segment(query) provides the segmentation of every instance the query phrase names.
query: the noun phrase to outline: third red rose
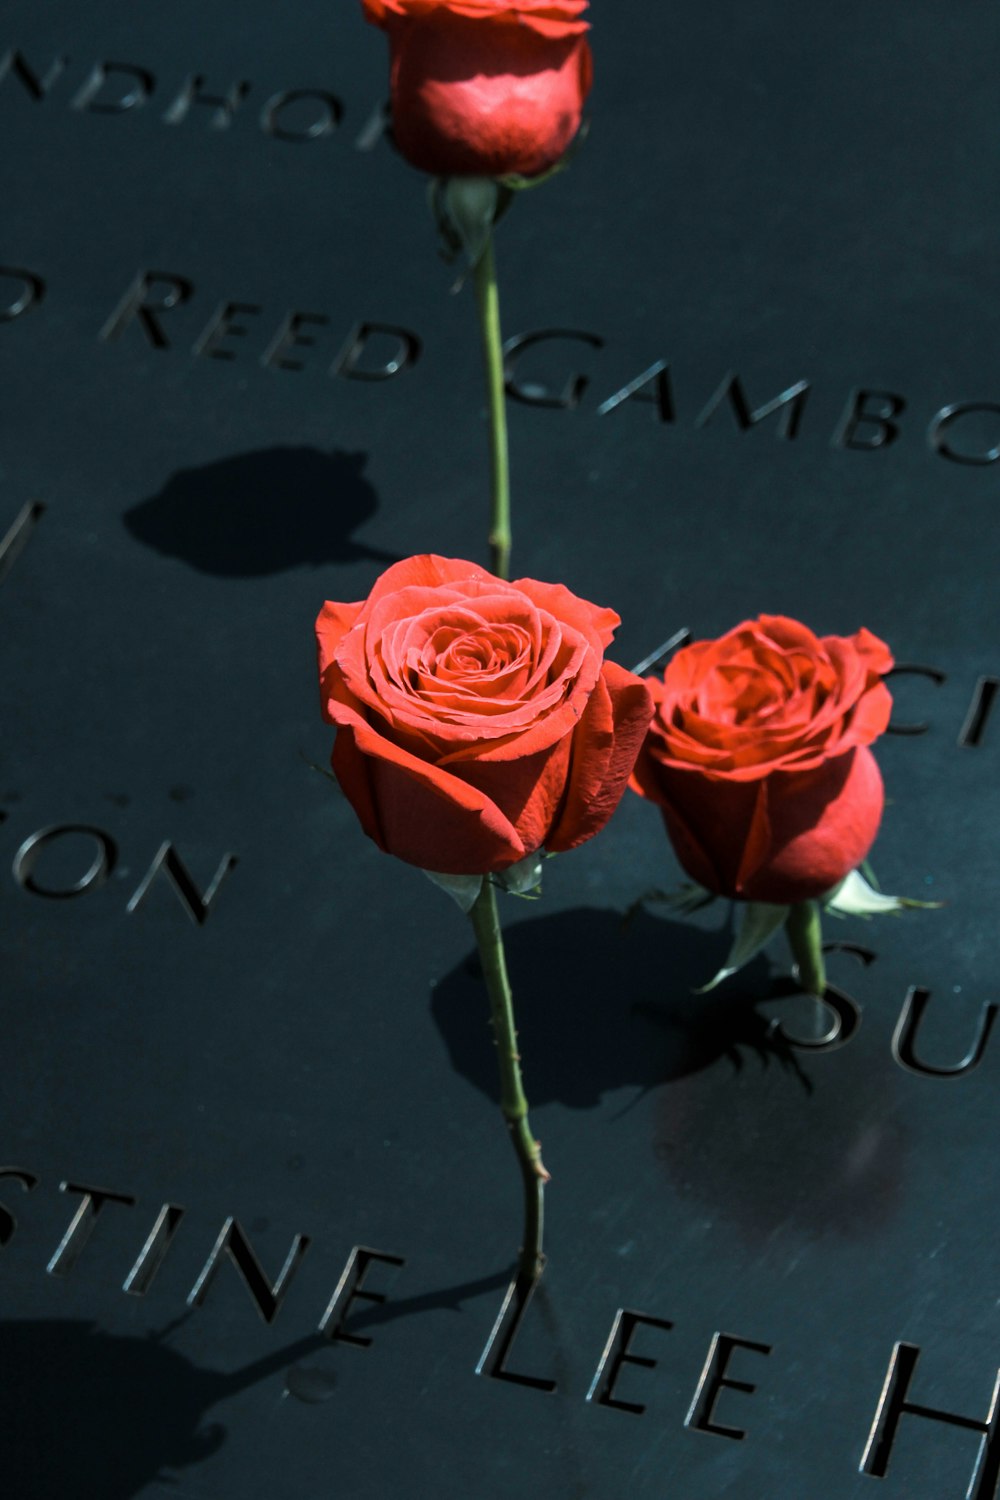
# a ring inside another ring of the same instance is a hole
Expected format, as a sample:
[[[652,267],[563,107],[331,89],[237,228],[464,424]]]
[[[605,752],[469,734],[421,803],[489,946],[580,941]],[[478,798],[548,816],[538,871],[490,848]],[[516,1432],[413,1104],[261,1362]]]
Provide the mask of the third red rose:
[[[676,653],[661,680],[648,680],[657,709],[631,781],[632,788],[659,805],[679,862],[694,880],[715,893],[744,900],[789,904],[816,898],[834,886],[865,858],[874,840],[883,810],[883,783],[869,745],[887,728],[891,697],[881,678],[894,665],[888,646],[864,628],[849,638],[816,636],[802,624],[784,617],[762,616],[713,641],[698,642]]]
[[[578,131],[591,80],[591,55],[585,34],[589,25],[581,18],[588,0],[362,0],[365,17],[388,34],[391,60],[390,88],[394,139],[401,153],[415,166],[438,176],[537,176],[559,161]]]

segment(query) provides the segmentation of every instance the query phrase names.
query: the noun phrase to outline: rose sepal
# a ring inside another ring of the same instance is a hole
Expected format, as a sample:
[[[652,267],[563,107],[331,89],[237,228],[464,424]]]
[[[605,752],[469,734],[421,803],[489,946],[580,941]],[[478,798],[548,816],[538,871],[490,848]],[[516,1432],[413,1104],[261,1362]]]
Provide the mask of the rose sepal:
[[[469,915],[481,891],[485,876],[477,875],[450,875],[423,869],[424,875],[437,886],[451,896],[464,914]]]
[[[441,256],[450,264],[464,255],[469,269],[474,269],[482,258],[494,226],[503,218],[513,200],[513,190],[502,181],[488,177],[459,176],[432,179],[428,189],[428,203],[439,234]],[[453,290],[458,291],[463,283],[461,278]]]
[[[854,869],[840,882],[819,899],[825,910],[838,917],[857,916],[867,919],[875,915],[895,914],[907,909],[939,909],[942,902],[924,901],[883,893],[867,879],[862,869]]]
[[[510,893],[526,899],[535,899],[541,895],[543,852],[538,850],[491,876],[469,875],[452,875],[423,869],[425,876],[449,895],[466,915],[470,913],[481,892],[484,879],[490,879],[492,883]]]
[[[510,173],[496,179],[502,186],[514,192],[529,190],[542,185],[568,169],[573,159],[589,133],[589,118],[584,118],[575,137],[563,156],[542,172],[530,177],[519,173]]]
[[[761,902],[740,902],[739,906],[741,911],[737,931],[728,955],[723,965],[708,983],[696,989],[695,993],[702,994],[707,993],[748,964],[765,946],[776,931],[786,923],[791,907]]]

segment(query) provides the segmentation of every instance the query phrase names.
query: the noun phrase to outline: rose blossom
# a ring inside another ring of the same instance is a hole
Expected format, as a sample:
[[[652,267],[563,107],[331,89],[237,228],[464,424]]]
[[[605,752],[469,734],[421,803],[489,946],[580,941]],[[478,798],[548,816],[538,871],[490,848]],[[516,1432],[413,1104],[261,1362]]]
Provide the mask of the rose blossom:
[[[439,176],[466,175],[496,177],[510,174],[539,175],[559,160],[578,131],[591,80],[591,54],[585,35],[589,25],[580,18],[588,0],[362,0],[366,20],[387,31],[391,62],[390,85],[394,141],[403,155],[416,167]]]
[[[868,747],[887,728],[891,697],[880,678],[894,663],[886,644],[863,628],[850,638],[817,637],[803,625],[780,616],[762,616],[713,641],[697,642],[676,653],[661,680],[647,680],[657,708],[630,785],[659,806],[680,864],[693,879],[718,895],[787,905],[815,898],[833,887],[865,858],[874,840],[883,808],[882,776]]]
[[[325,603],[317,622],[323,716],[338,727],[331,765],[367,834],[384,850],[427,870],[458,876],[500,872],[539,849],[567,851],[599,832],[620,800],[652,713],[649,691],[641,680],[602,657],[620,617],[580,599],[563,586],[530,580],[505,583],[470,562],[419,555],[389,567],[363,603]]]

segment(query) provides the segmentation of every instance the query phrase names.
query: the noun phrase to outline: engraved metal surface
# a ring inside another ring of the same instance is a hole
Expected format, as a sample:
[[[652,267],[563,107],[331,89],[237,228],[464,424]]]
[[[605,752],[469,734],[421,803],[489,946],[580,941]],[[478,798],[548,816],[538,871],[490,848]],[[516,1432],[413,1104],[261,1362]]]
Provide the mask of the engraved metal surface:
[[[777,948],[708,996],[693,995],[727,951],[721,905],[685,920],[637,897],[680,878],[655,811],[631,797],[598,840],[547,865],[543,900],[504,904],[527,1087],[549,1171],[547,1271],[531,1297],[512,1278],[520,1192],[495,1102],[494,1059],[467,924],[438,889],[375,850],[325,776],[331,732],[319,721],[311,625],[322,599],[362,599],[386,563],[422,550],[485,560],[486,434],[471,289],[451,297],[417,175],[394,155],[384,132],[385,44],[352,4],[276,12],[273,5],[8,0],[0,46],[0,116],[5,142],[0,334],[5,438],[0,457],[2,1131],[0,1135],[0,1474],[11,1497],[400,1497],[682,1500],[990,1500],[998,1489],[997,956],[1000,635],[996,266],[999,16],[989,6],[769,0],[743,8],[591,0],[596,73],[589,137],[568,171],[518,201],[497,235],[510,396],[515,574],[556,580],[623,615],[613,658],[636,663],[769,610],[842,635],[867,625],[896,651],[894,733],[877,747],[889,799],[874,862],[884,887],[945,905],[870,924],[830,921],[826,1005],[796,994]]]

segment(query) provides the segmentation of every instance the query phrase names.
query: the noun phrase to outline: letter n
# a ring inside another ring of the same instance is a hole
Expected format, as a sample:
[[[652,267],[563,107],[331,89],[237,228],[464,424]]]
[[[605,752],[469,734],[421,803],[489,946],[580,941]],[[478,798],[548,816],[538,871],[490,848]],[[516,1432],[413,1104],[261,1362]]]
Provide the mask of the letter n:
[[[199,890],[190,873],[171,843],[166,840],[160,847],[149,869],[128,903],[126,910],[130,913],[134,912],[145,898],[156,876],[162,871],[169,881],[191,919],[198,926],[204,926],[224,879],[239,861],[233,854],[224,854],[213,878],[204,894]]]
[[[275,1282],[270,1284],[239,1222],[230,1216],[224,1224],[209,1257],[187,1299],[190,1306],[200,1306],[204,1301],[209,1285],[216,1275],[223,1256],[227,1256],[236,1267],[265,1323],[271,1324],[277,1315],[289,1284],[309,1244],[308,1237],[296,1234],[283,1266]]]

